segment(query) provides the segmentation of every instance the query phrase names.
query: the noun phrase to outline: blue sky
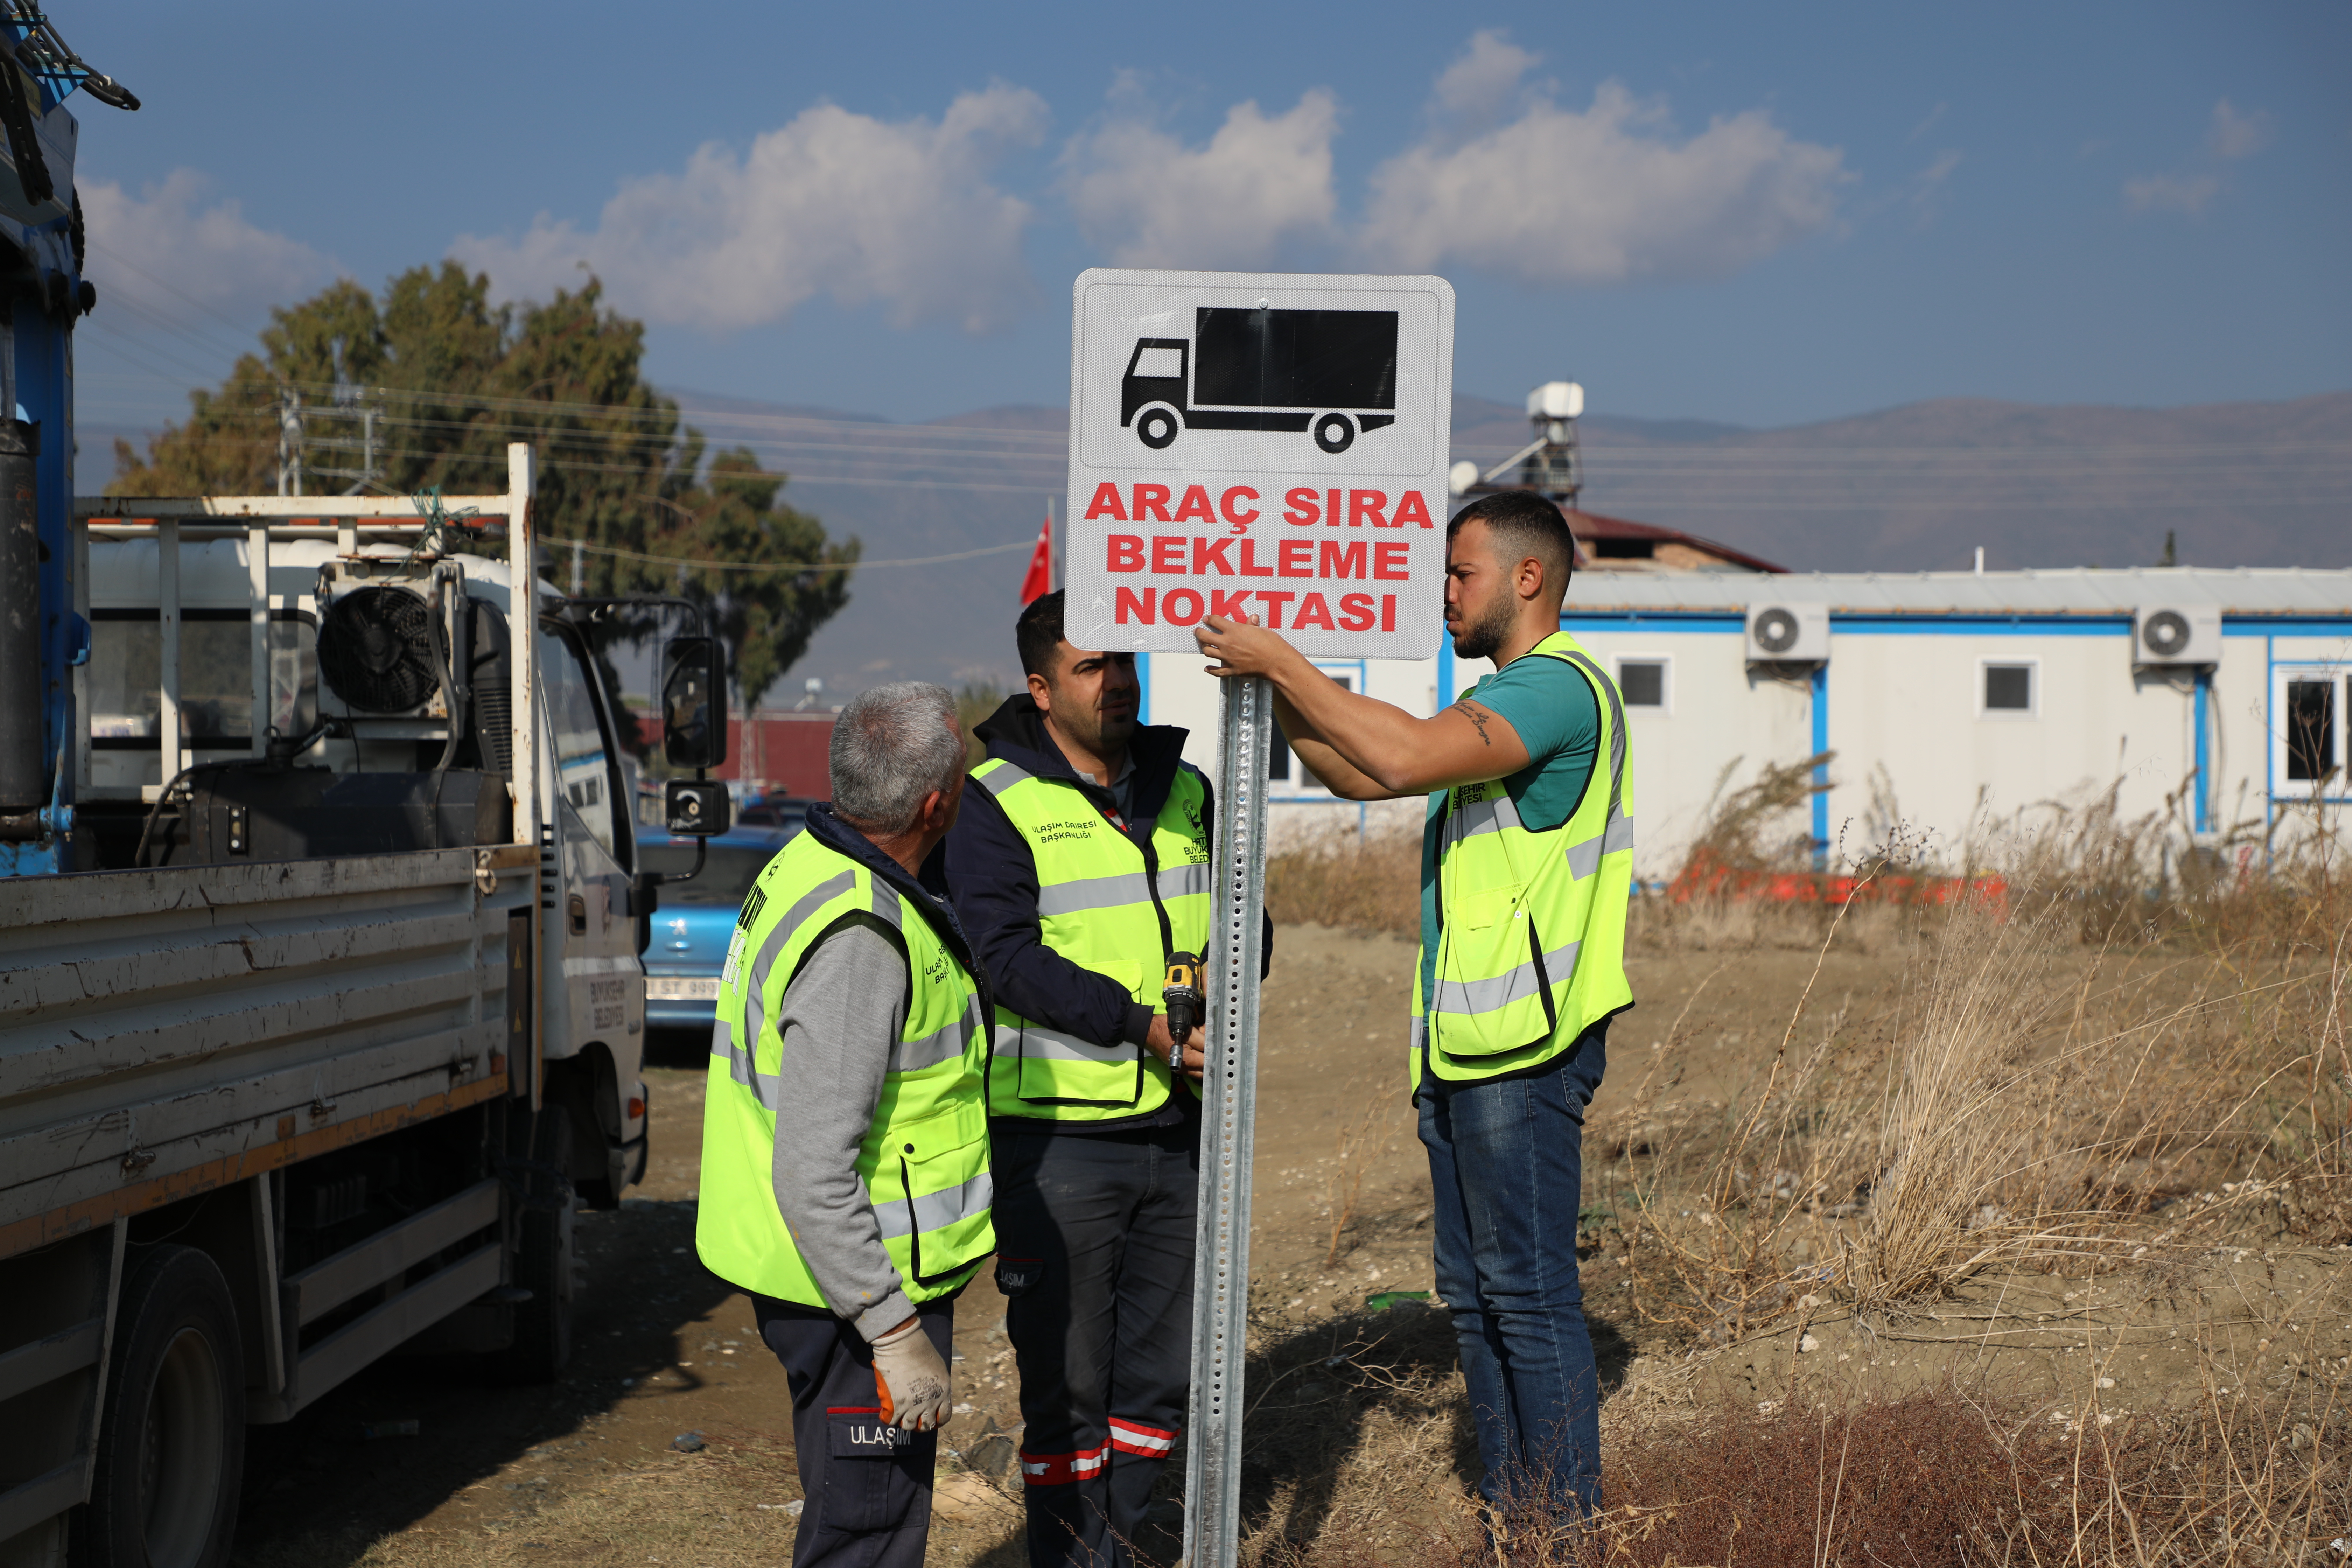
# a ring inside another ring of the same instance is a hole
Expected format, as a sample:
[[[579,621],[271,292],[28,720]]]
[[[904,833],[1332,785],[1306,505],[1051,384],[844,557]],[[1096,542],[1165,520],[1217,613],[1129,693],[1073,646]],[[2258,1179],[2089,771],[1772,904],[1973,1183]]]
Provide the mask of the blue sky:
[[[911,419],[1066,397],[1070,278],[1100,264],[1443,272],[1458,289],[1456,390],[1508,399],[1555,375],[1583,380],[1594,412],[1784,426],[1944,395],[2157,405],[2289,397],[2352,386],[2352,11],[2343,4],[1298,6],[519,5],[60,4],[54,19],[83,55],[143,97],[134,116],[76,99],[100,305],[81,333],[84,421],[142,426],[175,416],[267,314],[342,272],[374,285],[402,268],[455,253],[525,298],[598,269],[619,306],[650,322],[650,373],[667,384]]]

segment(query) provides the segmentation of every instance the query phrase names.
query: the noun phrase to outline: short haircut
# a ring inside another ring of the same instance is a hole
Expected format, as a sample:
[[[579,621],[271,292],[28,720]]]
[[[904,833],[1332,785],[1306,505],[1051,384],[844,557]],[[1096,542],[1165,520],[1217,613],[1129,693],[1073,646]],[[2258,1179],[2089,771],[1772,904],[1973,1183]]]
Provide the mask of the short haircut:
[[[830,740],[829,770],[835,810],[854,826],[870,832],[895,834],[908,828],[928,795],[949,789],[965,760],[963,744],[950,728],[956,710],[948,689],[933,683],[908,681],[872,687],[856,696],[837,716]]]
[[[1446,530],[1449,543],[1468,522],[1484,521],[1493,540],[1498,562],[1509,566],[1531,556],[1542,564],[1548,588],[1554,585],[1563,596],[1573,572],[1576,541],[1562,513],[1553,501],[1534,490],[1519,489],[1496,493],[1480,498],[1454,516]]]
[[[1035,598],[1022,612],[1016,623],[1016,648],[1025,675],[1041,675],[1050,679],[1056,663],[1057,649],[1065,640],[1065,591],[1055,590]]]

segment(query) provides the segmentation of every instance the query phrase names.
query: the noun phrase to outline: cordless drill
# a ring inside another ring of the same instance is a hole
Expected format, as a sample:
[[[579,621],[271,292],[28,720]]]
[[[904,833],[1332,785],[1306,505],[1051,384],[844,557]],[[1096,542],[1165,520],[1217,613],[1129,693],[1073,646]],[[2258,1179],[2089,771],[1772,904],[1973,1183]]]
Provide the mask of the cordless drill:
[[[1172,1042],[1171,1068],[1181,1063],[1183,1047],[1193,1029],[1201,1021],[1203,999],[1200,985],[1200,956],[1190,952],[1176,952],[1169,958],[1163,992],[1169,1032]]]

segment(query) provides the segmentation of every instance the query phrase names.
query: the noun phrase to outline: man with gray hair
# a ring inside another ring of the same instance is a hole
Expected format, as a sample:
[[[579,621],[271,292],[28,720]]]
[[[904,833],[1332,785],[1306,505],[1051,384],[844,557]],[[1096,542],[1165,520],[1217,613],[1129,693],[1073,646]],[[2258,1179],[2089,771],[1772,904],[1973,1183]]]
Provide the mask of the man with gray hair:
[[[864,691],[837,718],[829,752],[834,802],[811,808],[806,827],[760,873],[743,907],[723,970],[709,1073],[697,1241],[705,1266],[751,1295],[761,1335],[787,1370],[804,1506],[794,1542],[793,1567],[919,1568],[925,1553],[938,1437],[953,1403],[949,1362],[953,1300],[995,1247],[983,1087],[992,999],[942,885],[937,851],[957,816],[964,783],[964,743],[950,695],[940,686],[904,681]]]

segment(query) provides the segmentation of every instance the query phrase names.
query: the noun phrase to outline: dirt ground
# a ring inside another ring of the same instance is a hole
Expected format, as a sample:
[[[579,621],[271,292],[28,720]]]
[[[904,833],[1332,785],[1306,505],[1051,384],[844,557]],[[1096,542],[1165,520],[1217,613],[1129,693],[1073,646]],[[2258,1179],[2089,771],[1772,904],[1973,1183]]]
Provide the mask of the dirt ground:
[[[286,1426],[253,1430],[237,1562],[258,1568],[526,1563],[721,1564],[785,1561],[797,1497],[784,1376],[757,1338],[745,1300],[700,1269],[691,1251],[705,1041],[657,1037],[652,1066],[654,1159],[646,1182],[615,1214],[581,1215],[580,1346],[568,1376],[551,1389],[483,1388],[455,1363],[395,1358],[375,1366]],[[1826,1299],[1771,1331],[1694,1361],[1687,1333],[1644,1324],[1605,1240],[1586,1259],[1586,1297],[1607,1385],[1771,1405],[1813,1387],[1900,1388],[1958,1374],[2047,1407],[2050,1421],[2094,1430],[2167,1401],[2220,1400],[2294,1383],[2332,1391],[2352,1364],[2344,1251],[2249,1247],[2200,1260],[1979,1277],[1959,1297],[1914,1319],[1854,1322]],[[1413,947],[1395,938],[1284,927],[1265,997],[1251,1275],[1260,1334],[1360,1333],[1368,1295],[1430,1289],[1428,1183],[1404,1087],[1404,1026]],[[1639,1006],[1613,1029],[1611,1068],[1587,1131],[1586,1205],[1605,1205],[1631,1169],[1611,1152],[1634,1143],[1619,1111],[1641,1084],[1672,1077],[1686,1104],[1727,1100],[1766,1065],[1815,962],[1811,952],[1747,949],[1728,959],[1701,952],[1631,960]],[[956,1416],[946,1443],[982,1471],[1001,1467],[1007,1445],[984,1441],[1019,1423],[998,1297],[984,1272],[958,1303]],[[1016,1515],[980,1477],[946,1461],[931,1563],[1018,1564]],[[1896,957],[1863,951],[1831,953],[1813,985],[1813,1009],[1884,1007],[1902,969]],[[1431,1478],[1411,1506],[1443,1510],[1468,1479],[1475,1458],[1461,1431],[1433,1436]],[[1402,1309],[1394,1321],[1433,1363],[1448,1354],[1436,1315]],[[368,1438],[369,1423],[414,1421],[415,1436]],[[1310,1515],[1318,1504],[1294,1489],[1286,1506]],[[685,1433],[700,1435],[697,1453],[671,1446]],[[1173,1558],[1174,1537],[1144,1544]]]

